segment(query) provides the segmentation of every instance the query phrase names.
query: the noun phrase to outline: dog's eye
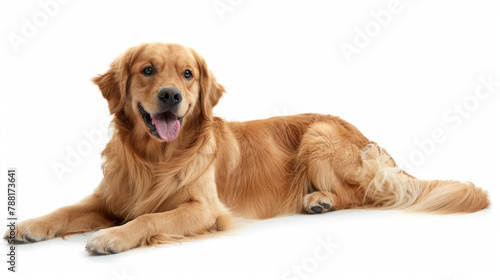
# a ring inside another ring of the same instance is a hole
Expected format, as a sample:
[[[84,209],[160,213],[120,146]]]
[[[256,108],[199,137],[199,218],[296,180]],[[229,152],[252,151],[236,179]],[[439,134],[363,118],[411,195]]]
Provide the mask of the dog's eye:
[[[148,67],[144,68],[142,72],[143,74],[143,75],[147,76],[151,76],[155,73],[154,72],[152,67]]]
[[[190,79],[192,78],[192,72],[189,70],[185,70],[184,73],[184,77],[189,80]]]

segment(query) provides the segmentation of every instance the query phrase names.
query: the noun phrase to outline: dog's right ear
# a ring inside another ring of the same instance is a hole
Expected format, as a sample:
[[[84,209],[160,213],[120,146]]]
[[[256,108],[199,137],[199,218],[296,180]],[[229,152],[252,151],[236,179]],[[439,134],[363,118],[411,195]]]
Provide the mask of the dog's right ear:
[[[110,114],[114,114],[121,111],[125,104],[130,74],[129,70],[132,54],[133,51],[129,50],[118,57],[111,65],[109,70],[104,74],[96,76],[92,80],[99,88],[103,96],[108,102]]]

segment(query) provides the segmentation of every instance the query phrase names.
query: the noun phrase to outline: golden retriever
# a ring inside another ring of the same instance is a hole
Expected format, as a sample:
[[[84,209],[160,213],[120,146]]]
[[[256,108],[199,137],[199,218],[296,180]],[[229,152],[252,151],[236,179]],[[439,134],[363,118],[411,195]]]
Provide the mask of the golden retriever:
[[[93,79],[109,104],[109,111],[114,117],[115,132],[103,153],[103,179],[93,194],[74,205],[61,208],[47,215],[20,223],[15,232],[8,231],[3,238],[21,243],[30,243],[66,235],[98,230],[88,240],[86,247],[91,254],[111,254],[121,252],[143,245],[164,243],[213,231],[228,229],[232,215],[254,218],[267,218],[298,213],[322,213],[334,210],[371,207],[407,209],[413,211],[445,213],[474,212],[489,206],[488,194],[471,183],[452,181],[424,181],[416,179],[398,168],[389,154],[375,143],[370,141],[352,125],[338,117],[315,114],[306,114],[243,122],[229,122],[213,116],[212,110],[224,93],[224,87],[218,83],[202,57],[192,49],[175,44],[147,43],[129,49],[115,60],[107,72]]]

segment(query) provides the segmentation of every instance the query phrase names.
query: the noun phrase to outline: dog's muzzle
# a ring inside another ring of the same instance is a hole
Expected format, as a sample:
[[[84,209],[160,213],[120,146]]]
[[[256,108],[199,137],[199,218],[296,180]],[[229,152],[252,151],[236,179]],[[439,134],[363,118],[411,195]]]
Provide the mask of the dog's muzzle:
[[[153,114],[148,113],[140,103],[138,109],[147,127],[150,129],[151,133],[159,138],[168,142],[174,141],[178,136],[182,123],[184,116],[180,117],[170,111],[165,111]]]

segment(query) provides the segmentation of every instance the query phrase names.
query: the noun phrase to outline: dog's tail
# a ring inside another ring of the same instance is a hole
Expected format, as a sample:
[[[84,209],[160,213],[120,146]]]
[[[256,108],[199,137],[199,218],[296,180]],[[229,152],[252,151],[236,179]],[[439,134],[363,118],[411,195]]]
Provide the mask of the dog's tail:
[[[407,174],[395,165],[395,163],[386,151],[380,148],[375,144],[370,144],[362,150],[361,158],[363,163],[357,178],[361,189],[364,193],[364,204],[376,207],[406,209],[410,211],[441,213],[470,213],[486,208],[490,204],[487,192],[475,186],[474,184],[455,181],[447,181],[433,180],[429,181],[419,180]]]

